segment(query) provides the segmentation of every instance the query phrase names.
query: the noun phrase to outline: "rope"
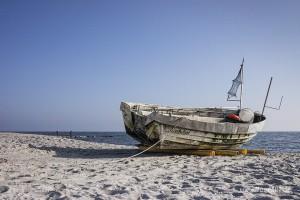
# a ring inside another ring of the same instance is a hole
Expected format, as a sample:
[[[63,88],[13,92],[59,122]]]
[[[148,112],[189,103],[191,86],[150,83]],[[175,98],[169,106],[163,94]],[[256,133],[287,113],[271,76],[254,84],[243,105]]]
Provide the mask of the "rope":
[[[158,144],[165,139],[163,138],[159,140],[155,143],[146,149],[142,151],[127,158],[128,159],[133,158],[144,153],[152,148]]]

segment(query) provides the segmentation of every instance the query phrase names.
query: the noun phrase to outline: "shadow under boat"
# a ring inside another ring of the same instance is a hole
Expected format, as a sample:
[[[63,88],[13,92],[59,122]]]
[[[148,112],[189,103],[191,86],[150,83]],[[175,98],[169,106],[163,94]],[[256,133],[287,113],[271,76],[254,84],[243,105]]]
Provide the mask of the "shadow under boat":
[[[84,141],[90,142],[101,143],[113,144],[118,145],[133,146],[139,144],[136,140],[133,139],[123,132],[85,132],[75,131],[70,133],[70,131],[41,131],[34,131],[36,132],[30,131],[23,131],[19,132],[15,132],[15,133],[20,134],[27,134],[40,135],[51,136],[67,138]]]
[[[79,135],[75,135],[71,138],[73,139],[91,142],[100,143],[104,143],[117,145],[134,146],[140,143],[138,142],[123,132],[101,132],[99,133],[93,133],[90,135],[84,135],[81,133],[77,134]]]
[[[102,149],[80,148],[67,147],[47,146],[37,146],[29,144],[29,147],[35,149],[46,151],[54,151],[55,153],[54,157],[69,158],[91,159],[108,158],[127,158],[140,152],[141,152],[141,150],[132,148],[130,149]],[[142,154],[138,156],[140,157],[144,157],[163,156],[168,156],[173,154],[159,153],[148,153],[146,154]]]

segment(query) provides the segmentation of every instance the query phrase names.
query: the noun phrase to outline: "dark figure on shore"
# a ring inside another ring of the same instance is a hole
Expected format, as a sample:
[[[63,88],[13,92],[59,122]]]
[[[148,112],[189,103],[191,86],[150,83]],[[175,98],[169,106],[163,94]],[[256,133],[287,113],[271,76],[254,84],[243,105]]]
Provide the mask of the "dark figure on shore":
[[[69,134],[69,137],[72,138],[72,129]]]

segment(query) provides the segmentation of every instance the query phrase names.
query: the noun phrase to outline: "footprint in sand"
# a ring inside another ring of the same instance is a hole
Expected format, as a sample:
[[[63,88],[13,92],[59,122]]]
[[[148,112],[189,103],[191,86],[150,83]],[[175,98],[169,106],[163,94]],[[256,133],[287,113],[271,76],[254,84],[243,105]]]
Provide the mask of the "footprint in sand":
[[[137,182],[141,182],[143,180],[137,177],[133,177],[133,180],[134,178]]]
[[[181,192],[177,190],[174,190],[170,193],[173,194],[179,194]]]
[[[246,189],[244,187],[240,185],[236,185],[235,187],[234,185],[234,189],[238,191],[244,191]]]
[[[162,184],[164,185],[166,185],[173,184],[169,181],[163,181]]]
[[[199,183],[200,181],[200,179],[195,178],[189,179],[187,179],[193,183]]]
[[[232,194],[235,198],[239,198],[245,195],[242,193],[237,192],[233,192]]]
[[[29,177],[31,177],[31,175],[27,174],[23,175],[19,175],[18,178]]]
[[[71,171],[73,172],[71,173],[79,173],[80,171],[75,169]]]
[[[186,188],[193,187],[187,182],[183,182],[182,184],[182,188]]]
[[[32,183],[34,181],[32,180],[25,180],[27,181],[23,181],[23,183]]]
[[[87,169],[87,171],[91,172],[95,172],[97,170],[93,169]]]
[[[143,199],[150,199],[149,195],[145,194],[141,194],[140,198]]]
[[[268,196],[257,196],[251,199],[252,200],[273,200],[273,198]]]
[[[210,199],[203,196],[195,196],[194,195],[193,200],[210,200]]]
[[[155,197],[158,199],[168,199],[169,196],[165,194],[160,194]]]
[[[80,198],[82,196],[77,194],[72,194],[72,197],[76,198]]]
[[[45,194],[48,196],[46,199],[49,200],[61,199],[61,193],[56,191],[51,191]]]
[[[292,195],[283,195],[278,197],[281,199],[288,199],[286,200],[291,199],[294,200],[292,199],[296,199],[298,198]]]
[[[252,185],[257,188],[266,189],[270,188],[270,186],[269,185],[265,185],[255,184],[256,185]]]
[[[274,179],[264,180],[265,183],[273,185],[282,185],[285,183],[281,180],[276,178],[272,178]]]
[[[265,175],[261,174],[251,174],[254,178],[259,179],[263,179]]]
[[[227,178],[223,178],[224,182],[229,183],[233,183],[232,179]]]
[[[80,188],[83,190],[89,190],[91,188],[85,187]]]
[[[276,178],[290,182],[294,180],[294,177],[290,176],[278,175],[274,175],[274,178]]]
[[[103,188],[107,189],[106,188],[112,187],[112,185],[110,184],[104,184],[103,187]]]
[[[9,189],[9,187],[7,186],[0,186],[0,193],[3,193],[8,191]]]
[[[126,190],[126,187],[119,187],[115,189],[109,191],[109,195],[114,195],[123,194],[128,193],[126,194],[130,193]]]
[[[253,163],[248,163],[246,166],[253,169],[256,168],[255,164]]]
[[[92,178],[98,175],[96,174],[92,174],[87,177]]]
[[[174,185],[171,185],[170,188],[172,189],[176,189],[178,188]]]
[[[227,170],[227,171],[233,174],[239,174],[241,175],[245,172],[237,170],[232,170],[231,169]]]
[[[201,178],[207,181],[218,181],[219,178],[217,177],[206,177],[204,176]]]
[[[292,192],[296,194],[300,195],[300,186],[295,186],[292,188]]]

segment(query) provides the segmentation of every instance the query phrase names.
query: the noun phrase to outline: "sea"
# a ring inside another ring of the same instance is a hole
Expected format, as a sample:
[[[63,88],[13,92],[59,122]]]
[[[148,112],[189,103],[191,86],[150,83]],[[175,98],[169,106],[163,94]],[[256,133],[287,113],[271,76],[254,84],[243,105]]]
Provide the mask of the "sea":
[[[255,149],[264,149],[270,152],[275,152],[273,153],[279,152],[300,153],[300,132],[259,132],[251,141],[246,144],[242,146],[242,148]],[[114,144],[123,145],[128,145],[130,146],[138,144],[138,143],[130,137],[124,132],[88,132],[72,131],[71,134],[72,137],[77,138],[94,141],[97,142]],[[21,132],[19,133],[31,134],[59,136],[66,137],[70,137],[70,132],[44,132],[38,131],[40,132]]]

